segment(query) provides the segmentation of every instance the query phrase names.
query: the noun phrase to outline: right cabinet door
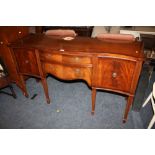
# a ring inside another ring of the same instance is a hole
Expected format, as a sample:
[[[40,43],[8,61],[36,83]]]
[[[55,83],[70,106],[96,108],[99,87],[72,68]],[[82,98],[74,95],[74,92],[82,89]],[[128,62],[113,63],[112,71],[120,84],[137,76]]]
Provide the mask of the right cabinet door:
[[[97,59],[97,64],[95,68],[93,84],[95,87],[102,88],[119,91],[128,92],[130,91],[132,81],[134,74],[136,63],[136,61],[133,61],[116,58],[103,57]]]

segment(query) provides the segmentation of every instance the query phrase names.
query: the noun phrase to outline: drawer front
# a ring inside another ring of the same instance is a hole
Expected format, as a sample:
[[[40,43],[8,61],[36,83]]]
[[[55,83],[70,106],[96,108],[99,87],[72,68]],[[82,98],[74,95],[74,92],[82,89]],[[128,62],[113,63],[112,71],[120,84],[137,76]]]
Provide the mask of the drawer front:
[[[34,51],[23,49],[14,49],[14,52],[16,60],[18,67],[19,72],[23,74],[38,75],[39,75],[39,72],[37,63],[35,53]]]
[[[88,65],[92,63],[91,61],[91,57],[87,56],[89,57],[84,56],[74,55],[61,54],[49,53],[41,53],[40,56],[41,56],[41,60],[45,62],[47,61],[49,62],[53,62],[67,64],[84,65]]]
[[[92,62],[91,61],[91,57],[82,56],[74,55],[75,56],[71,55],[63,55],[63,59],[62,59],[64,63],[79,64],[80,65],[91,64]]]
[[[57,54],[45,53],[40,53],[40,57],[42,61],[47,62],[45,61],[54,62],[52,61],[60,63],[62,62],[62,55],[61,54]]]
[[[98,58],[98,64],[95,70],[96,74],[94,75],[95,77],[93,82],[93,86],[94,85],[97,87],[109,89],[128,92],[130,91],[132,81],[135,68],[136,62],[126,60],[110,58]]]
[[[50,73],[55,76],[61,79],[68,80],[82,79],[86,81],[87,81],[88,84],[91,85],[91,78],[92,72],[92,68],[80,67],[70,67],[62,65],[57,64],[43,63],[43,69],[45,73],[45,74]]]

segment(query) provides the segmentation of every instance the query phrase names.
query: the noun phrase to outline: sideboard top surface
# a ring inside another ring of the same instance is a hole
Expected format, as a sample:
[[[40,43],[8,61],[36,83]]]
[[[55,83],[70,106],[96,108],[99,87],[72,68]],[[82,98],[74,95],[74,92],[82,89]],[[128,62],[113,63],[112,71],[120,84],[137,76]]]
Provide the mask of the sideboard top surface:
[[[102,54],[100,53],[106,54],[104,53],[129,56],[137,58],[144,58],[143,49],[143,43],[138,41],[133,42],[123,41],[114,41],[100,40],[96,38],[82,37],[76,37],[72,40],[65,40],[61,37],[45,36],[47,35],[41,34],[32,34],[19,40],[10,44],[10,47],[15,48],[34,48],[42,50],[45,52],[48,51],[54,51],[54,50],[63,52],[66,51],[73,53],[71,54],[78,52],[93,54]]]

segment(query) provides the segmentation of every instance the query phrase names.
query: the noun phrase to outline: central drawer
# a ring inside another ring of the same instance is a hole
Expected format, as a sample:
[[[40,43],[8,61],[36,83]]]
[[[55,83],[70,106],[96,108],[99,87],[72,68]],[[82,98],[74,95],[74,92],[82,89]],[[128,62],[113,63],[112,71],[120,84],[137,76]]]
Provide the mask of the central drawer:
[[[57,54],[45,53],[40,53],[40,56],[41,60],[47,62],[45,61],[54,62],[52,61],[60,63],[62,62],[62,55],[61,54]]]
[[[89,56],[73,55],[65,54],[49,53],[41,53],[40,56],[42,61],[47,62],[53,62],[58,63],[78,65],[90,65],[92,64],[91,57]]]
[[[92,68],[90,67],[75,67],[71,66],[73,67],[58,64],[44,63],[43,64],[43,69],[45,73],[45,74],[49,73],[61,79],[65,80],[69,80],[82,79],[86,81],[90,86],[91,84]]]
[[[91,58],[89,57],[84,56],[72,55],[63,55],[62,57],[62,61],[65,63],[78,64],[82,65],[83,64],[91,64]]]

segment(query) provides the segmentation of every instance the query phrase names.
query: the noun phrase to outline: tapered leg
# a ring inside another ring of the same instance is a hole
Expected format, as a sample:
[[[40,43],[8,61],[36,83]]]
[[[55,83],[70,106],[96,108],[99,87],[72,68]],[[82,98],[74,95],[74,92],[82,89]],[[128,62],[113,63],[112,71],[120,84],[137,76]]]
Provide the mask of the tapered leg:
[[[20,75],[20,78],[21,88],[25,97],[26,97],[30,96],[28,95],[25,83],[24,79],[22,75]]]
[[[91,114],[94,115],[95,110],[95,106],[96,96],[96,89],[94,88],[92,88],[92,110]]]
[[[50,100],[49,96],[47,83],[46,79],[41,79],[42,84],[44,89],[44,91],[46,98],[48,104],[50,104]]]
[[[124,115],[123,119],[123,123],[125,123],[127,120],[128,114],[132,104],[133,100],[133,96],[129,96],[127,102]]]
[[[15,99],[16,97],[16,95],[14,91],[12,86],[10,84],[9,86],[12,93],[12,95]]]

